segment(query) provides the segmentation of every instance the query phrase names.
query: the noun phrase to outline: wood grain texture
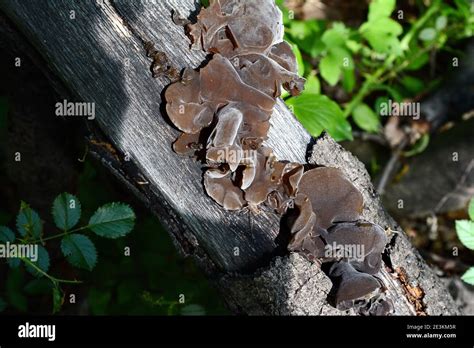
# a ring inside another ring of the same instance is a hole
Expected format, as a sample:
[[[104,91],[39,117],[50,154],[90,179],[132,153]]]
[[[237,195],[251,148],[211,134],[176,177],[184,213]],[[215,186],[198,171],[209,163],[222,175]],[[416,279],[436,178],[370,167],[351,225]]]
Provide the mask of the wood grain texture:
[[[330,287],[327,277],[315,266],[298,256],[277,256],[278,245],[276,241],[280,228],[280,217],[272,213],[264,212],[257,214],[246,211],[227,213],[205,195],[202,182],[202,166],[194,160],[178,156],[172,151],[171,144],[178,134],[162,113],[162,92],[169,82],[164,79],[153,79],[149,70],[151,62],[146,56],[144,42],[152,41],[158,50],[165,52],[176,67],[198,67],[205,58],[203,52],[191,51],[183,29],[171,22],[172,11],[177,8],[185,16],[196,12],[196,2],[191,0],[147,1],[78,1],[58,0],[40,1],[5,0],[0,3],[0,8],[15,24],[41,54],[51,70],[78,99],[96,104],[97,123],[118,150],[129,155],[136,166],[149,183],[146,187],[139,187],[126,175],[126,163],[116,162],[102,153],[103,162],[157,213],[181,250],[193,255],[215,280],[229,304],[237,312],[253,314],[355,314],[339,312],[327,304],[325,298]],[[268,143],[274,150],[278,158],[306,163],[306,154],[311,138],[280,100],[274,112]],[[435,291],[432,300],[442,304],[434,307],[430,314],[456,314],[457,310],[448,293],[410,245],[404,233],[400,231],[399,238],[416,257],[417,263],[407,271],[410,275],[421,272]],[[319,157],[327,159],[328,165],[341,166],[352,176],[363,175],[360,162],[353,158],[329,138],[325,137],[325,145],[319,147]],[[396,305],[396,314],[414,314],[413,308],[405,297],[404,290],[385,269],[382,276]],[[372,200],[366,203],[369,210],[379,212],[379,222],[383,227],[393,226],[394,222],[384,212],[379,202]],[[359,187],[366,196],[376,197],[369,180]],[[71,11],[75,13],[75,19],[70,19]]]

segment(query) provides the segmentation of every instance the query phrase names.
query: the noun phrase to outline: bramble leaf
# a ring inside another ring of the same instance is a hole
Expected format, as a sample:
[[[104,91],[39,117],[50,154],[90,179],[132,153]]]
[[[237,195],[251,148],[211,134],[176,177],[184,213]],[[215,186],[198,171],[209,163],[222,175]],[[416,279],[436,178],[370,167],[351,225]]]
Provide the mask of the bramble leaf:
[[[98,235],[107,238],[115,239],[126,235],[133,229],[135,220],[135,215],[132,209],[128,205],[121,203],[110,203],[112,204],[107,204],[99,208],[90,219],[88,227]]]
[[[52,209],[52,213],[54,221],[57,227],[63,230],[69,230],[77,224],[80,218],[81,214],[81,205],[78,199],[73,195],[65,192],[61,194],[56,197],[53,203]]]
[[[61,244],[61,248],[62,252],[70,264],[74,266],[79,268],[84,269],[91,271],[95,266],[97,262],[97,254],[96,249],[92,241],[87,237],[83,235],[79,234],[71,234],[73,235],[68,235],[62,239]]]

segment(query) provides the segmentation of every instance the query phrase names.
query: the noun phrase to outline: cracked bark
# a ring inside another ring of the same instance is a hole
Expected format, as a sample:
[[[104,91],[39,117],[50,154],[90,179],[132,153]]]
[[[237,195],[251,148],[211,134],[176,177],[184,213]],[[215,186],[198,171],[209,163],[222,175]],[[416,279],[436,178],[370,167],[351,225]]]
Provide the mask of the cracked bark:
[[[158,216],[173,238],[178,250],[193,257],[215,283],[234,312],[250,314],[311,315],[338,315],[357,314],[352,310],[341,312],[329,305],[326,299],[332,284],[319,267],[296,254],[283,255],[277,238],[280,230],[279,216],[265,212],[255,214],[245,211],[235,213],[225,212],[204,193],[201,166],[193,160],[176,156],[170,146],[178,133],[161,113],[161,97],[168,80],[151,78],[144,43],[150,41],[178,67],[198,67],[205,58],[202,52],[191,51],[183,30],[172,23],[172,9],[187,15],[196,11],[196,3],[190,0],[138,1],[71,2],[64,0],[36,2],[32,1],[6,0],[0,3],[0,9],[36,49],[44,61],[44,67],[53,74],[69,92],[80,100],[96,103],[97,116],[96,124],[120,153],[130,155],[133,164],[115,158],[101,148],[92,149],[107,167]],[[316,141],[309,163],[341,168],[363,194],[365,201],[364,218],[397,232],[385,258],[387,264],[380,276],[388,290],[387,295],[395,302],[395,314],[415,314],[413,306],[407,299],[402,285],[395,277],[397,268],[404,268],[411,283],[425,290],[424,302],[427,315],[458,314],[458,309],[445,287],[412,246],[405,235],[383,209],[363,165],[326,135]],[[306,163],[307,151],[311,138],[280,100],[274,112],[268,143],[279,159]],[[137,177],[147,179],[148,185],[137,185]],[[73,9],[77,19],[68,18]]]

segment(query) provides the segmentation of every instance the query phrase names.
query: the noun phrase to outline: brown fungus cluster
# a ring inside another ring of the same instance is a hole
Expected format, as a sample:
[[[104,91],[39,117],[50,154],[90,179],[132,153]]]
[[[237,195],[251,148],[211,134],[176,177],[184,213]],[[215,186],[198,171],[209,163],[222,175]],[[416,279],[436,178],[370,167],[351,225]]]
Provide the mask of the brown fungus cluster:
[[[178,154],[192,154],[204,148],[207,168],[203,176],[206,193],[226,210],[269,208],[289,218],[291,234],[288,250],[304,253],[308,259],[329,265],[328,274],[336,284],[334,294],[335,304],[340,308],[352,307],[357,299],[372,296],[382,285],[374,276],[380,269],[382,253],[386,243],[385,232],[378,226],[362,220],[363,196],[336,168],[317,168],[305,172],[302,164],[277,160],[271,148],[264,146],[270,126],[270,119],[282,85],[291,95],[298,95],[304,88],[304,79],[298,76],[296,59],[290,46],[282,40],[282,15],[273,0],[211,0],[209,7],[201,10],[195,24],[187,24],[186,28],[195,49],[200,49],[212,55],[208,63],[198,71],[185,69],[179,81],[171,84],[165,92],[167,114],[172,122],[182,133],[172,146]],[[359,246],[360,252],[355,255],[328,252],[334,246],[345,251],[350,246]],[[381,312],[381,306],[377,305],[370,312]]]

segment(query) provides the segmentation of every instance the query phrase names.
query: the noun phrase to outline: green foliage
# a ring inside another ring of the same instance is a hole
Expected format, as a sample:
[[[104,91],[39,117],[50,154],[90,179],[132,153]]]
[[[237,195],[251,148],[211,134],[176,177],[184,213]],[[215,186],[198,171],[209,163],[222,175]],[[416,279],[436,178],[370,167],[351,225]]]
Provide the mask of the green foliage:
[[[470,267],[472,268],[468,269],[462,277],[461,279],[467,283],[473,285],[474,285],[474,267]]]
[[[75,284],[81,282],[74,280],[63,280],[48,274],[51,264],[49,253],[44,246],[46,241],[61,238],[61,250],[65,258],[73,267],[90,271],[96,266],[98,257],[95,245],[90,238],[77,232],[89,229],[99,236],[115,239],[125,236],[134,228],[135,216],[133,211],[128,205],[121,203],[110,203],[98,208],[89,220],[89,224],[73,229],[79,222],[81,218],[81,204],[78,198],[68,193],[62,193],[55,198],[52,205],[51,212],[54,223],[62,232],[51,236],[43,237],[43,224],[37,212],[30,208],[27,203],[22,202],[16,220],[18,239],[11,229],[5,226],[0,226],[0,242],[28,246],[37,248],[37,258],[29,257],[9,258],[8,263],[11,269],[7,278],[6,287],[8,303],[14,308],[21,311],[26,311],[27,303],[26,297],[22,294],[22,289],[32,294],[46,292],[52,293],[53,313],[59,312],[63,301],[62,291],[60,287],[61,283]],[[23,261],[26,271],[37,279],[31,282],[23,288],[23,274],[20,266]],[[51,286],[45,288],[44,277]]]
[[[325,96],[316,94],[305,93],[298,97],[293,97],[287,100],[287,103],[291,108],[298,119],[313,136],[318,136],[326,129],[336,140],[351,139],[351,125],[343,118],[342,111],[336,103]],[[315,113],[319,117],[313,117]]]
[[[97,252],[94,245],[90,239],[86,236],[78,234],[71,234],[64,237],[61,242],[61,249],[63,254],[71,265],[78,268],[85,269],[91,271],[95,266],[97,262]]]
[[[463,220],[459,220],[457,221],[456,222],[456,229],[458,236],[458,237],[463,244],[463,245],[472,250],[474,250],[474,221]]]
[[[111,203],[99,208],[89,221],[88,229],[89,228],[98,235],[107,238],[113,239],[125,236],[127,234],[133,229],[135,219],[135,215],[132,209],[128,205],[120,203]]]
[[[456,231],[459,239],[465,247],[469,249],[474,250],[474,198],[472,198],[469,204],[468,210],[469,216],[471,220],[460,220],[456,221]],[[474,267],[472,267],[463,275],[462,279],[467,283],[474,285]]]
[[[298,118],[313,136],[319,136],[323,130],[338,140],[351,139],[350,121],[365,132],[378,133],[382,130],[382,120],[379,111],[380,101],[391,99],[397,102],[415,98],[429,90],[433,84],[425,78],[426,74],[422,71],[430,61],[430,51],[448,49],[459,40],[471,36],[474,28],[473,17],[467,0],[455,0],[454,5],[438,0],[433,0],[428,7],[420,6],[420,16],[414,20],[406,18],[406,14],[397,10],[395,0],[372,0],[370,4],[367,19],[359,28],[349,28],[344,23],[319,20],[310,20],[304,21],[291,18],[282,0],[276,2],[283,9],[285,28],[285,39],[292,44],[299,66],[304,66],[304,76],[307,80],[307,85],[300,98],[295,98],[284,93],[283,97],[289,106],[293,107]],[[316,95],[333,93],[334,88],[342,87],[350,100],[342,106],[342,118],[340,109],[331,105],[332,114],[321,112],[329,103],[328,99]],[[406,155],[414,155],[420,153],[428,144],[429,138],[424,138]],[[324,105],[318,108],[312,98]]]
[[[35,261],[31,261],[25,260],[26,262],[26,268],[29,273],[36,277],[41,277],[45,275],[48,271],[50,266],[50,258],[48,253],[46,249],[42,246],[38,245],[38,251],[37,260]]]
[[[377,133],[381,126],[380,120],[373,110],[367,105],[363,103],[354,108],[353,116],[355,123],[362,129],[368,132],[373,133]]]
[[[17,216],[16,224],[18,233],[19,232],[22,237],[32,237],[36,239],[40,238],[42,231],[42,222],[39,216],[35,211],[31,209],[27,203],[21,202],[20,210]]]
[[[53,218],[55,223],[58,228],[65,231],[70,229],[76,225],[79,221],[81,214],[81,207],[80,203],[76,197],[68,193],[63,193],[56,197],[53,203],[52,212]]]

